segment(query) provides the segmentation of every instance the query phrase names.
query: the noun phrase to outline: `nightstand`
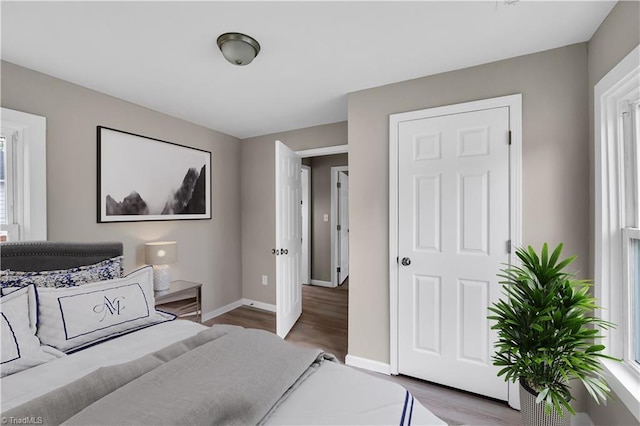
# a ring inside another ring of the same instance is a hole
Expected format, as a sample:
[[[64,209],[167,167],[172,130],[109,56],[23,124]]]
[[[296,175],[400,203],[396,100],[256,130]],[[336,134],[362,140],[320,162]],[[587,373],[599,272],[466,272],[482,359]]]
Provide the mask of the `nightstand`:
[[[195,317],[197,322],[201,322],[202,318],[201,293],[202,284],[193,282],[179,280],[171,282],[170,287],[168,290],[154,292],[155,300],[155,305],[159,310],[168,312],[179,316],[192,315],[195,311]]]

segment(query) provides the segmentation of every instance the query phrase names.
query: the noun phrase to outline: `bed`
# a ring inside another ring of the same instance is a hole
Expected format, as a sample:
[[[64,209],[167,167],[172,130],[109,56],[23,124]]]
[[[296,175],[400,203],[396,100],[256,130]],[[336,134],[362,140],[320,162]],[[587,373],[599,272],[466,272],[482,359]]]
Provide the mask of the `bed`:
[[[401,386],[337,363],[333,356],[320,350],[290,344],[268,332],[227,325],[208,327],[154,310],[152,275],[148,267],[124,275],[122,268],[122,243],[64,243],[38,242],[34,243],[1,243],[0,250],[2,277],[2,369],[0,408],[3,423],[70,424],[272,424],[276,425],[329,424],[445,424],[417,401]]]

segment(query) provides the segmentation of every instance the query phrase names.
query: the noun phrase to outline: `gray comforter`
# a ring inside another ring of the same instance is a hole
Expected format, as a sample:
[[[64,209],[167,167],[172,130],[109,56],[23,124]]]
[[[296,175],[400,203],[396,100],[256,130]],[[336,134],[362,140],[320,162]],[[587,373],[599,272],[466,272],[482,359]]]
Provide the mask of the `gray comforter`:
[[[273,334],[263,331],[231,326],[215,326],[190,338],[134,361],[100,369],[64,387],[3,413],[3,417],[42,419],[43,424],[100,425],[131,424],[146,425],[257,424],[267,419],[271,411],[303,380],[316,369],[323,360],[334,358],[319,350],[299,347],[284,342]]]

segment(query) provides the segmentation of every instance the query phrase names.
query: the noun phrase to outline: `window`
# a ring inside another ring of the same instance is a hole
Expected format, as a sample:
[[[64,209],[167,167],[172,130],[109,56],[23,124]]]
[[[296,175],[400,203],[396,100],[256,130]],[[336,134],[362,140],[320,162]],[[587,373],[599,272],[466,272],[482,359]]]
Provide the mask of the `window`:
[[[602,79],[595,87],[595,184],[596,188],[595,231],[595,286],[596,294],[603,309],[598,312],[599,316],[616,324],[616,328],[609,331],[605,343],[608,354],[623,359],[622,363],[603,361],[604,368],[611,374],[608,381],[613,390],[635,416],[640,420],[640,395],[637,391],[640,387],[640,159],[640,46],[635,49]]]
[[[623,337],[623,353],[625,360],[640,373],[640,220],[639,195],[640,181],[640,162],[638,157],[640,130],[640,91],[637,87],[631,94],[630,99],[622,99],[621,104],[620,119],[622,162],[624,168],[620,183],[622,196],[622,250],[621,267],[623,272],[622,283],[622,296],[628,300],[626,304],[626,318],[622,319],[629,322],[628,330]]]
[[[20,134],[7,126],[3,125],[2,134],[0,137],[0,241],[16,241],[20,239],[20,225],[14,201],[15,192],[14,185],[20,180],[15,167],[15,146],[18,141],[18,135]]]
[[[628,260],[629,281],[631,288],[632,297],[631,299],[632,307],[631,311],[633,316],[632,319],[634,327],[632,331],[633,351],[631,359],[638,365],[640,365],[640,230],[636,229],[635,230],[626,232],[624,245],[625,243],[629,249],[626,257]]]
[[[1,111],[0,144],[0,239],[13,241],[22,240],[46,240],[47,236],[46,221],[46,118],[2,107]]]
[[[23,157],[21,150],[23,132],[20,130],[3,122],[2,131],[0,138],[1,161],[0,180],[0,241],[17,241],[21,240],[21,228],[25,224],[22,215],[22,208],[19,197],[17,195],[20,184],[25,180],[23,174],[23,168],[17,167],[18,163]]]
[[[5,175],[6,165],[6,155],[5,148],[6,138],[0,135],[0,225],[7,224],[7,218],[6,211],[7,207],[6,196],[6,179]],[[1,237],[2,234],[0,234],[0,240],[2,240]]]

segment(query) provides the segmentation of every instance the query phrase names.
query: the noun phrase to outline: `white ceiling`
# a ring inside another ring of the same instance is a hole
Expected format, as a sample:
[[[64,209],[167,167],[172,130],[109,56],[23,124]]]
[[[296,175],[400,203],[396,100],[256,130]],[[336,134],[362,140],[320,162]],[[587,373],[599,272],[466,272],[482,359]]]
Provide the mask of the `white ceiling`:
[[[510,6],[502,0],[462,2],[266,2],[5,2],[1,3],[2,59],[195,123],[241,138],[347,120],[347,93],[373,87],[581,42],[589,40],[616,2],[606,1],[522,1]],[[230,31],[247,33],[258,40],[263,49],[253,63],[245,67],[234,66],[225,61],[216,45],[218,35]]]

